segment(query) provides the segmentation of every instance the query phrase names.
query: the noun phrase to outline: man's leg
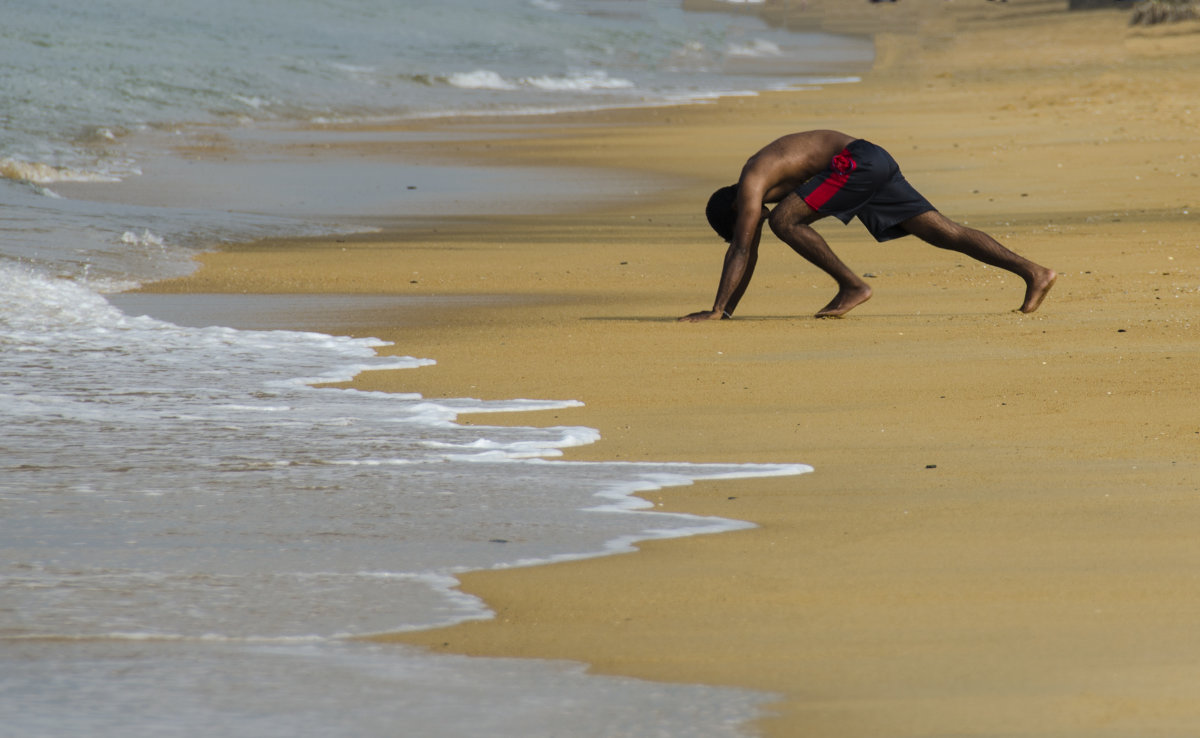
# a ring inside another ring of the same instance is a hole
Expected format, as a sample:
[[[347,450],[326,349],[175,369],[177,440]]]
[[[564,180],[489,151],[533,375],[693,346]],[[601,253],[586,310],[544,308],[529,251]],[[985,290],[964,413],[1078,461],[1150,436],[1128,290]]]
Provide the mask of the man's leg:
[[[1020,312],[1033,312],[1038,308],[1058,277],[1054,271],[1030,261],[1007,249],[986,233],[954,222],[936,211],[929,211],[900,223],[906,231],[937,247],[959,252],[986,264],[1007,270],[1021,277],[1026,283],[1025,299],[1020,308]]]
[[[816,317],[839,317],[870,298],[872,293],[867,283],[856,274],[835,255],[821,235],[810,226],[822,216],[814,211],[796,194],[792,193],[783,199],[772,211],[769,220],[772,231],[796,252],[831,276],[839,286],[839,292],[830,303],[817,313]]]

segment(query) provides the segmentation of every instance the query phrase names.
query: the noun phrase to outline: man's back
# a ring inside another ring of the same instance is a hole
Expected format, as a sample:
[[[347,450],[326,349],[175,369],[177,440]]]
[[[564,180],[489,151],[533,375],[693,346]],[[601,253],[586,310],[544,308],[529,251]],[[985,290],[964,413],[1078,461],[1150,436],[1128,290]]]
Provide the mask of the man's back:
[[[814,175],[828,166],[831,159],[856,139],[848,134],[831,130],[815,130],[786,135],[771,142],[749,158],[743,168],[739,181],[739,187],[747,187],[762,192],[762,203],[777,203]]]

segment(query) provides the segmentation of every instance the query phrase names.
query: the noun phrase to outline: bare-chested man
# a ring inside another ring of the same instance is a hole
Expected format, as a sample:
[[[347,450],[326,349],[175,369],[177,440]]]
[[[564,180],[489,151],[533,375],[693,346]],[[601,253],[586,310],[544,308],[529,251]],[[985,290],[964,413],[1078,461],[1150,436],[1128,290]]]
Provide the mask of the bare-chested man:
[[[706,212],[713,229],[730,244],[725,257],[719,288],[712,310],[693,313],[680,319],[693,322],[731,317],[753,276],[764,219],[770,223],[771,230],[795,251],[831,276],[838,283],[838,294],[816,317],[840,317],[872,297],[871,287],[840,260],[810,224],[831,214],[847,224],[856,215],[879,242],[912,234],[939,248],[953,250],[1020,276],[1027,285],[1021,312],[1035,312],[1056,280],[1057,274],[1012,252],[983,232],[958,224],[942,215],[906,181],[892,157],[879,146],[837,131],[819,130],[786,135],[772,142],[748,159],[737,183],[714,192]],[[778,203],[771,211],[765,205]]]

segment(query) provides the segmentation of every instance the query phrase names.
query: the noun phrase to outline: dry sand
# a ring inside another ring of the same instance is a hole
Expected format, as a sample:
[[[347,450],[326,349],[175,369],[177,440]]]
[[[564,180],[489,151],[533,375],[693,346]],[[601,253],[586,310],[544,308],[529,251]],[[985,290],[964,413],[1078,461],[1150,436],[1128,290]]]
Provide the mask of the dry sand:
[[[568,458],[809,463],[813,475],[671,488],[650,497],[664,508],[753,520],[757,530],[645,544],[633,555],[463,577],[463,588],[486,599],[496,620],[396,638],[456,653],[582,660],[601,673],[748,687],[780,694],[777,713],[758,727],[771,736],[1182,736],[1200,733],[1200,268],[1200,23],[1133,32],[1119,11],[1065,12],[1066,2],[954,3],[916,35],[879,35],[877,68],[862,83],[723,101],[719,104],[503,121],[442,121],[422,126],[460,133],[458,142],[407,152],[427,159],[465,157],[475,162],[603,167],[626,174],[638,192],[552,215],[398,219],[377,235],[250,244],[206,256],[198,274],[152,288],[190,292],[319,293],[456,297],[456,301],[311,318],[324,330],[389,338],[399,352],[438,359],[434,369],[360,375],[354,386],[448,397],[582,399],[585,408],[512,416],[508,423],[591,425],[604,439]],[[704,225],[701,209],[709,191],[734,179],[748,154],[783,132],[826,127],[841,129],[886,146],[935,206],[1063,275],[1039,313],[1016,314],[1024,289],[1017,278],[910,239],[876,245],[859,225],[818,224],[837,252],[875,286],[875,297],[842,320],[810,318],[833,294],[833,283],[771,238],[765,238],[757,274],[735,320],[692,325],[673,318],[712,305],[724,247]]]

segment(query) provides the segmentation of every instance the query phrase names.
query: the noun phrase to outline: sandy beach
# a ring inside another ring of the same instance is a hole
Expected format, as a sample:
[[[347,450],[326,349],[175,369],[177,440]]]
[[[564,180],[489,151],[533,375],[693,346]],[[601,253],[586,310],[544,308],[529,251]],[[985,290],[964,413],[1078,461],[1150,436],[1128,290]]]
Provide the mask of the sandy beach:
[[[159,294],[327,295],[345,310],[305,301],[292,327],[391,340],[396,353],[437,359],[434,368],[360,374],[353,387],[446,397],[575,399],[584,407],[486,419],[524,425],[580,425],[599,429],[602,440],[567,453],[573,459],[804,463],[814,474],[667,489],[648,498],[664,509],[752,521],[755,530],[643,544],[637,553],[563,564],[465,575],[461,587],[487,601],[497,618],[394,639],[452,653],[580,660],[599,673],[753,688],[779,695],[774,714],[755,727],[767,736],[1185,736],[1200,731],[1200,548],[1194,535],[1200,523],[1200,354],[1195,337],[1200,315],[1200,149],[1200,21],[1150,29],[1130,28],[1122,11],[1067,12],[1065,2],[914,2],[930,14],[876,35],[876,66],[861,82],[722,100],[713,104],[530,117],[423,121],[405,128],[448,135],[360,151],[321,151],[427,163],[462,161],[493,167],[556,167],[586,192],[591,171],[605,186],[595,199],[497,214],[465,201],[465,213],[382,219],[379,233],[256,242],[205,255],[196,274],[145,288]],[[811,317],[834,295],[834,282],[766,235],[757,272],[735,320],[692,325],[674,319],[711,306],[725,246],[704,223],[703,204],[711,190],[734,181],[747,156],[780,134],[815,128],[840,129],[890,149],[912,183],[949,217],[982,230],[1062,276],[1038,313],[1020,314],[1021,280],[910,238],[877,245],[859,224],[818,223],[836,253],[871,282],[876,296],[841,320]]]

